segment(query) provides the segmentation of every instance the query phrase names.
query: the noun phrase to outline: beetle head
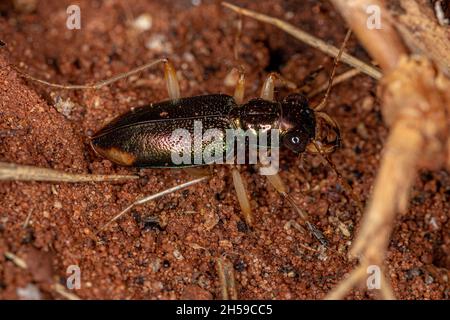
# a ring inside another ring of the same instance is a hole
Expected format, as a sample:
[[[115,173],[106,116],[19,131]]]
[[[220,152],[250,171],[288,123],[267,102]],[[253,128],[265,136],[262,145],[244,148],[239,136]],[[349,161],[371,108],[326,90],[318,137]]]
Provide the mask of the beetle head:
[[[281,133],[282,145],[296,153],[304,152],[307,146],[315,137],[315,132],[316,122],[314,112],[313,110],[309,108],[307,98],[300,94],[290,94],[281,102],[282,108],[280,125]]]

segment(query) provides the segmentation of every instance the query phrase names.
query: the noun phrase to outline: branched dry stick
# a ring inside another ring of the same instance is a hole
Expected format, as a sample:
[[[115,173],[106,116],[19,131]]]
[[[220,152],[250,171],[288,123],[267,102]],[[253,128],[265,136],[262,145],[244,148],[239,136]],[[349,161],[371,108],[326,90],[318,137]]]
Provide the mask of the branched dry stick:
[[[382,108],[384,119],[391,129],[383,154],[381,165],[376,180],[373,194],[363,218],[361,227],[349,255],[356,257],[361,257],[359,266],[326,297],[330,299],[341,299],[365,278],[368,265],[382,265],[388,246],[396,213],[406,211],[409,203],[409,193],[419,168],[433,168],[446,164],[450,142],[449,127],[450,123],[450,80],[444,77],[443,72],[434,66],[429,58],[424,56],[407,56],[407,52],[394,26],[390,24],[394,21],[380,1],[366,0],[345,1],[341,0],[331,0],[341,13],[373,58],[380,64],[387,75],[381,81],[381,96],[383,103]],[[383,28],[372,32],[366,28],[367,15],[365,9],[370,5],[377,5],[383,9],[381,13]],[[383,277],[382,289],[380,292],[383,298],[390,299],[394,297],[388,281]]]
[[[441,26],[438,21],[434,18],[434,14],[433,10],[429,5],[429,0],[418,0],[414,1],[408,0],[391,0],[392,4],[391,13],[395,22],[396,27],[404,40],[405,43],[411,52],[423,54],[432,60],[446,75],[450,77],[450,28]],[[396,8],[401,8],[400,12],[395,11]]]
[[[118,181],[138,179],[138,176],[128,175],[106,175],[84,174],[78,174],[68,173],[56,170],[25,165],[20,165],[2,162],[0,162],[0,181],[36,181],[59,182],[67,182],[71,183],[86,182]]]
[[[406,211],[409,200],[409,193],[418,168],[432,168],[446,164],[450,169],[450,84],[448,79],[443,76],[449,65],[448,52],[448,34],[434,25],[432,29],[421,33],[422,39],[415,39],[410,29],[417,30],[417,26],[431,25],[406,18],[401,19],[402,26],[391,17],[381,1],[375,0],[331,0],[369,53],[388,75],[381,81],[384,120],[391,126],[391,132],[387,142],[371,201],[364,215],[361,228],[352,248],[350,256],[360,256],[360,265],[336,288],[326,298],[331,299],[341,299],[367,276],[366,270],[369,265],[382,265],[397,211]],[[328,45],[281,20],[224,3],[225,6],[239,13],[276,26],[304,42],[335,57],[335,49],[326,49]],[[367,26],[368,15],[366,9],[374,5],[381,8],[382,28],[369,30]],[[432,45],[442,45],[443,49],[433,49],[430,54],[426,46],[419,48],[426,57],[408,57],[408,52],[403,41],[408,44],[409,50],[423,42]],[[388,280],[383,274],[380,295],[388,300],[394,298],[393,292]],[[412,0],[394,0],[399,4],[408,5],[407,12],[417,12],[417,6],[412,4]],[[381,73],[376,69],[376,77],[364,68],[359,68],[355,68],[377,79],[381,79]],[[436,69],[430,60],[434,62],[440,67]],[[352,65],[344,56],[343,61]],[[401,30],[401,37],[396,31]],[[421,15],[421,19],[427,18]]]

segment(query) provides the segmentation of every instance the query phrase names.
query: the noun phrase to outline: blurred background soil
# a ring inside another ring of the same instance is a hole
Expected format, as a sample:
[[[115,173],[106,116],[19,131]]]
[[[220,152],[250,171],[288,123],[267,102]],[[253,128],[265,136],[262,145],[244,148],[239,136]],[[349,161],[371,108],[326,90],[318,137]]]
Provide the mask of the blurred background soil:
[[[236,64],[234,57],[237,17],[218,2],[197,0],[157,1],[76,1],[81,9],[81,30],[68,30],[66,9],[73,1],[14,1],[25,5],[15,6],[10,0],[0,3],[0,39],[7,45],[0,49],[0,161],[59,169],[69,172],[107,174],[140,174],[140,180],[123,183],[94,183],[78,184],[27,182],[0,182],[0,299],[30,298],[30,292],[43,299],[62,299],[52,284],[65,282],[69,265],[79,265],[81,272],[81,289],[71,292],[84,299],[162,299],[221,298],[215,260],[220,256],[233,263],[239,299],[320,299],[348,273],[354,264],[345,258],[362,215],[347,197],[332,171],[315,156],[298,157],[287,151],[281,153],[281,175],[294,198],[329,239],[329,249],[324,251],[318,242],[294,227],[302,221],[258,172],[251,167],[242,169],[254,209],[255,225],[251,230],[244,222],[227,167],[215,167],[212,180],[137,208],[100,234],[98,243],[92,240],[93,233],[136,198],[158,192],[191,179],[184,171],[122,168],[96,156],[88,145],[88,137],[112,119],[134,107],[167,99],[161,68],[156,68],[99,90],[69,91],[47,87],[22,79],[10,66],[52,82],[78,84],[97,81],[161,57],[169,57],[179,72],[183,96],[222,92],[230,94],[234,91],[230,71]],[[416,180],[409,212],[398,216],[386,260],[387,270],[397,297],[403,299],[448,299],[450,258],[449,218],[450,178],[448,171],[420,172]],[[362,75],[334,87],[327,111],[340,123],[344,146],[333,155],[333,161],[364,202],[368,199],[387,132],[382,120],[374,80]],[[273,27],[245,18],[238,52],[247,74],[246,99],[256,97],[267,72],[276,71],[300,86],[322,65],[313,86],[326,82],[333,60]],[[281,18],[337,46],[342,43],[347,28],[327,1],[264,1],[237,1],[233,3]],[[350,53],[366,61],[371,61],[353,37],[348,46]],[[374,291],[353,290],[349,298],[368,299],[375,297]],[[26,262],[29,269],[21,268],[7,258],[4,253],[12,253]],[[279,88],[277,97],[285,96],[289,91]],[[340,65],[338,73],[349,69]]]

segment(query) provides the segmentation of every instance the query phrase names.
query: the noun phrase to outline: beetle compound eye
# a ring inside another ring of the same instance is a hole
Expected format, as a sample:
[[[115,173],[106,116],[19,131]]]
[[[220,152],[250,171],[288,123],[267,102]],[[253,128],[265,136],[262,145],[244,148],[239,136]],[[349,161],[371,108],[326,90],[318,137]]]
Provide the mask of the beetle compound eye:
[[[303,132],[300,130],[289,133],[287,133],[283,140],[283,145],[289,149],[297,153],[303,152],[305,150],[306,146],[309,141],[308,135]]]
[[[296,136],[292,136],[294,137],[291,137],[291,142],[293,145],[297,145],[299,144],[301,140],[300,141],[300,137]]]

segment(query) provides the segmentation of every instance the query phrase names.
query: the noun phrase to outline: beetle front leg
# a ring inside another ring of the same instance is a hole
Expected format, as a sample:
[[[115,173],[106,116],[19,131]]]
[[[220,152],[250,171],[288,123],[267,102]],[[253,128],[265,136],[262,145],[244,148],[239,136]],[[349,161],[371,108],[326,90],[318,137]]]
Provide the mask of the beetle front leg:
[[[281,178],[277,173],[273,175],[266,175],[269,182],[285,200],[287,200],[289,203],[304,221],[306,225],[309,232],[324,246],[328,246],[328,241],[321,231],[313,224],[309,220],[307,214],[302,210],[300,208],[295,202],[293,198],[289,195],[285,186]]]

